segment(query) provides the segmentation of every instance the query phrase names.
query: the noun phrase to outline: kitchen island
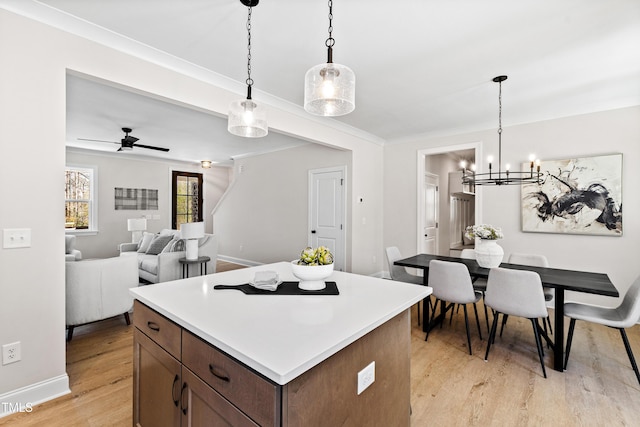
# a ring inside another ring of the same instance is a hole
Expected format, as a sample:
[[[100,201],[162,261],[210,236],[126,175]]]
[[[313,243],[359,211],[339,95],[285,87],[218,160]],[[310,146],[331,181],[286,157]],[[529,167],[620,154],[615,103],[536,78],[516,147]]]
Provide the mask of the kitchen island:
[[[430,294],[431,288],[336,271],[326,280],[336,282],[340,295],[247,295],[237,290],[214,290],[215,285],[236,285],[250,282],[257,271],[276,271],[282,281],[297,281],[288,262],[284,262],[140,287],[130,291],[136,300],[134,313],[134,423],[140,425],[218,425],[272,425],[293,426],[334,425],[410,425],[410,307]]]

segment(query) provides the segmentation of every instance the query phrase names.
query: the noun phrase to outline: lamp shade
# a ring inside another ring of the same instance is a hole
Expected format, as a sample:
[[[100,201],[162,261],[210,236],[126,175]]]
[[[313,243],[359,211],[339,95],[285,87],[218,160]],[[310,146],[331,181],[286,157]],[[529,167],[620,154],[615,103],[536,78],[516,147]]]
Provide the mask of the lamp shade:
[[[232,134],[239,136],[252,138],[263,137],[268,134],[268,130],[266,109],[249,98],[232,102],[229,107],[228,124],[228,131]]]
[[[349,67],[331,62],[317,65],[308,70],[305,77],[304,109],[311,114],[323,116],[339,116],[347,114],[351,112],[355,109],[355,74]]]
[[[127,220],[128,231],[143,231],[147,229],[147,223],[146,218],[135,218],[131,219]]]
[[[191,223],[185,223],[181,224],[180,228],[181,238],[184,239],[197,239],[203,237],[205,233],[204,228],[204,222],[193,222]]]

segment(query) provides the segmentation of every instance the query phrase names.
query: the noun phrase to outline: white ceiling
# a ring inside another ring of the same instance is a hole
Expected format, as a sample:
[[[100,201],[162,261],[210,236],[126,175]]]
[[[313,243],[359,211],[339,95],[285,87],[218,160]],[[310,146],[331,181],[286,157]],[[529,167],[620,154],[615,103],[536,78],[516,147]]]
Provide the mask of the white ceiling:
[[[503,126],[636,105],[640,105],[640,0],[397,0],[334,0],[334,61],[352,67],[357,77],[355,112],[334,120],[368,133],[372,140],[393,143],[424,137],[497,127],[497,85],[490,80],[501,73],[510,77],[503,85]],[[104,29],[106,36],[115,40],[118,34],[141,43],[137,49],[155,48],[236,81],[240,97],[246,76],[246,7],[236,0],[0,0],[9,9],[35,16],[71,31],[90,22]],[[142,144],[167,146],[176,158],[199,160],[206,157],[222,161],[232,156],[298,142],[294,139],[272,132],[267,139],[247,140],[226,134],[226,119],[75,78],[69,96],[68,141],[75,145],[78,137],[119,141],[122,126],[131,126]],[[252,72],[255,100],[261,95],[285,101],[302,111],[304,74],[308,68],[326,60],[327,0],[265,0],[252,10]],[[51,7],[77,17],[81,22],[54,12]]]

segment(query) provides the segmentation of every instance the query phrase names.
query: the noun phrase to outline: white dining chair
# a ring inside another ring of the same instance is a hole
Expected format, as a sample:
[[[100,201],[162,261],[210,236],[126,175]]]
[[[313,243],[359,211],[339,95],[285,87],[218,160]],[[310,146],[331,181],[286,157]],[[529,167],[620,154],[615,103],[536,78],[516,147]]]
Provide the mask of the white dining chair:
[[[546,257],[540,254],[518,253],[512,253],[508,258],[507,263],[549,268],[549,263]],[[555,289],[543,286],[543,291],[547,308],[554,308]],[[543,321],[543,325],[546,331],[548,326],[550,334],[554,332],[553,331],[549,317],[546,317]],[[506,322],[506,318],[503,318],[502,328]],[[502,336],[502,329],[500,333]]]
[[[544,355],[540,336],[541,332],[547,341],[550,341],[538,322],[538,318],[543,318],[548,316],[540,277],[537,273],[530,271],[501,268],[492,268],[489,274],[485,296],[485,303],[496,312],[489,337],[485,357],[488,361],[488,356],[492,343],[495,338],[499,314],[522,317],[530,320],[533,328],[538,354],[544,377],[546,378],[546,370],[544,364]]]
[[[476,276],[472,276],[472,281],[474,289],[482,292],[484,298],[484,292],[486,289],[487,280]],[[476,259],[475,249],[462,249],[461,251],[460,258],[469,259]],[[487,330],[490,330],[489,320],[488,315],[488,311],[486,305],[483,300]]]
[[[467,310],[467,304],[472,303],[474,308],[477,326],[480,339],[482,339],[481,327],[479,321],[476,303],[482,298],[482,293],[474,290],[468,268],[463,263],[433,260],[429,264],[429,286],[433,289],[432,294],[436,299],[431,317],[433,320],[439,301],[444,310],[442,310],[445,315],[450,308],[452,311],[455,304],[459,304],[463,306],[469,354],[472,355],[472,351]],[[429,335],[428,330],[425,340],[427,340]]]
[[[386,247],[386,252],[388,263],[389,272],[392,280],[423,285],[423,277],[409,273],[405,267],[395,265],[394,262],[403,258],[399,249],[396,246]],[[418,325],[421,325],[421,316],[420,301],[417,305],[418,319]],[[431,302],[430,297],[427,297],[429,305],[431,306]]]
[[[619,330],[629,359],[638,381],[640,384],[640,375],[625,329],[634,326],[640,319],[640,277],[638,277],[628,290],[619,306],[611,308],[580,303],[564,303],[564,314],[571,319],[568,333],[565,356],[564,369],[568,368],[567,367],[573,336],[576,320],[582,320],[603,325]]]

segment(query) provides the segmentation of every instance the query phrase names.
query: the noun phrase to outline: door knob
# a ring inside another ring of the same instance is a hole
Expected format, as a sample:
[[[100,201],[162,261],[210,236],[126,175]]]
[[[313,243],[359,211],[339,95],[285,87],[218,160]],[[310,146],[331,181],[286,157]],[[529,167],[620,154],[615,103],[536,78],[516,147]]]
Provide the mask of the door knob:
[[[316,234],[316,230],[311,230],[311,234]]]

